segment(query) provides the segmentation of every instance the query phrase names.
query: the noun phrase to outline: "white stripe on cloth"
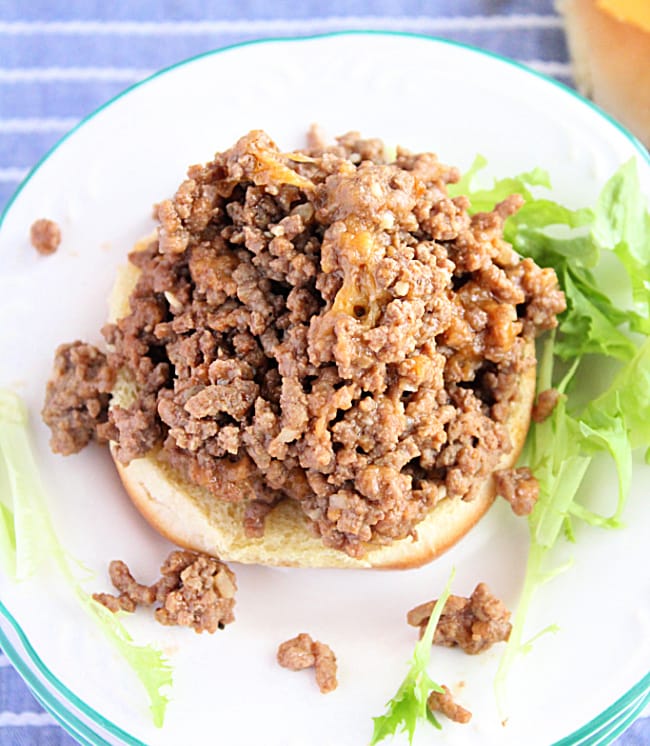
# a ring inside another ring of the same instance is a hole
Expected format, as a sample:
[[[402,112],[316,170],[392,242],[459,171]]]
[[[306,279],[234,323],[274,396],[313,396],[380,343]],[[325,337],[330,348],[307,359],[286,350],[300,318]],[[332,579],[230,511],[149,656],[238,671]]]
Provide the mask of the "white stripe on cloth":
[[[79,82],[90,81],[105,81],[132,82],[141,80],[152,74],[153,70],[134,68],[98,67],[35,67],[31,68],[0,68],[0,83],[58,82],[63,81]],[[572,71],[569,63],[556,61],[536,60],[526,60],[521,63],[549,75],[569,75]]]
[[[521,60],[520,63],[546,75],[568,77],[572,75],[572,68],[571,64],[566,62],[539,60]]]
[[[54,720],[47,712],[22,712],[18,713],[10,712],[0,712],[0,728],[11,727],[43,727],[57,725]]]
[[[153,70],[129,68],[97,67],[48,67],[42,68],[35,67],[31,68],[0,68],[0,83],[21,83],[59,81],[107,81],[130,82],[142,79],[152,74]]]
[[[184,21],[176,22],[102,21],[10,21],[0,22],[0,34],[15,35],[55,34],[60,35],[158,35],[239,34],[302,33],[317,30],[373,29],[403,31],[407,30],[448,31],[474,31],[520,29],[561,28],[562,22],[558,15],[514,14],[513,15],[430,17],[425,16],[403,17],[377,16],[329,16],[305,19],[256,19]]]
[[[0,668],[9,667],[11,664],[8,658],[5,654],[1,653],[0,654]]]
[[[79,119],[75,118],[10,118],[8,119],[0,119],[0,134],[29,133],[65,132],[72,128],[78,123]]]
[[[0,182],[11,183],[19,183],[27,176],[28,170],[27,168],[0,168]]]

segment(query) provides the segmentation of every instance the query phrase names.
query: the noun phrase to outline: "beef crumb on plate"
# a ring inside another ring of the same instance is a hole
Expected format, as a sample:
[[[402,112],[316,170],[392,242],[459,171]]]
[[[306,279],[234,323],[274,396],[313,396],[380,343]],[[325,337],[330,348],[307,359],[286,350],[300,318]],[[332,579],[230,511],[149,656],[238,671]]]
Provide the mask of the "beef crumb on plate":
[[[118,596],[105,593],[96,593],[92,597],[113,612],[121,610],[134,611],[138,605],[150,606],[157,604],[154,614],[156,620],[165,625],[176,625],[192,627],[197,633],[205,631],[212,633],[234,621],[235,592],[237,588],[235,575],[224,563],[213,557],[186,551],[177,550],[171,553],[161,567],[161,578],[150,586],[142,585],[135,580],[124,561],[114,561],[110,563],[109,572],[112,584],[119,592]]]
[[[443,693],[435,691],[431,692],[427,700],[427,707],[433,712],[439,712],[446,717],[455,722],[466,724],[472,719],[472,713],[454,701],[449,689],[446,685],[442,685]]]
[[[61,232],[57,223],[49,219],[43,218],[35,221],[30,228],[30,240],[32,245],[40,254],[45,255],[53,254],[58,248],[61,242]]]
[[[316,680],[322,694],[333,691],[338,685],[337,676],[337,663],[335,655],[329,646],[319,641],[314,641],[307,633],[301,633],[295,637],[280,644],[277,653],[277,660],[280,666],[296,671],[314,667]]]
[[[492,595],[485,583],[479,583],[469,598],[451,594],[445,605],[437,625],[432,643],[449,647],[459,647],[468,654],[475,654],[485,651],[495,643],[508,640],[511,629],[510,619],[511,613],[499,599]],[[423,634],[436,602],[432,601],[419,605],[407,613],[407,620],[409,624],[420,628],[420,637]]]

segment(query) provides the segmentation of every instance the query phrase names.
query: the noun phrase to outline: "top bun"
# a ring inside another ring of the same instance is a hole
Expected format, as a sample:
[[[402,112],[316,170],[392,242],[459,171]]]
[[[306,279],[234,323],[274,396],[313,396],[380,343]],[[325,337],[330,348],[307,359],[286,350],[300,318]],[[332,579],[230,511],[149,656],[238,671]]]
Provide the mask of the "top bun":
[[[617,119],[641,140],[646,147],[650,147],[650,29],[633,22],[634,17],[617,18],[596,0],[563,0],[558,6],[564,15],[570,52],[574,65],[574,76],[579,90]],[[648,0],[638,0],[639,12]],[[614,7],[615,2],[608,5]]]

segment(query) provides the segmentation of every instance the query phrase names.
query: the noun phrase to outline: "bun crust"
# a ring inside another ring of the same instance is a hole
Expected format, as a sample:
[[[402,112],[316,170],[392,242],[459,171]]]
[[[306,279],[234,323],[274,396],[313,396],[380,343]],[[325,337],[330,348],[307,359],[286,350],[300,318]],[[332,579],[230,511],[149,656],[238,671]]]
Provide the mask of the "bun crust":
[[[217,556],[223,560],[280,566],[403,569],[418,567],[432,560],[451,547],[477,523],[495,500],[495,488],[493,476],[486,480],[477,496],[471,501],[443,499],[417,527],[417,539],[407,538],[370,550],[363,559],[356,559],[341,551],[326,547],[311,531],[307,519],[295,502],[287,500],[276,506],[266,518],[264,537],[251,539],[245,535],[243,524],[244,508],[242,504],[215,500],[208,491],[183,480],[154,452],[143,458],[133,460],[126,467],[115,458],[115,447],[111,444],[111,452],[125,488],[136,507],[153,528],[176,544],[186,548]],[[522,375],[517,397],[512,405],[507,425],[513,447],[499,462],[498,469],[513,467],[516,462],[527,434],[535,391],[535,366]],[[110,302],[110,318],[113,322],[129,312],[129,296],[138,276],[138,270],[130,264],[119,273]],[[129,404],[130,384],[123,378],[113,391],[113,403]]]
[[[574,65],[574,75],[578,88],[632,131],[646,146],[650,148],[650,33],[635,25],[618,20],[609,13],[598,7],[597,0],[563,0],[559,7],[564,15],[570,52]]]

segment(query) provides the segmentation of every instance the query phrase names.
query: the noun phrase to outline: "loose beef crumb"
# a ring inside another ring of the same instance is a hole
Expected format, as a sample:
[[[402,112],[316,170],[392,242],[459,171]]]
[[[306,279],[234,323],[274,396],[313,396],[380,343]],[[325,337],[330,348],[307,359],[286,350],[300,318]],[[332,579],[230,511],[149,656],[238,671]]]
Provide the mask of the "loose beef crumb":
[[[61,232],[57,223],[48,219],[39,219],[32,224],[30,231],[30,239],[33,247],[42,255],[48,255],[54,253],[59,247],[61,240]]]
[[[264,534],[264,529],[265,519],[274,507],[274,503],[265,502],[258,500],[253,500],[246,503],[244,522],[244,527],[247,538],[261,538]]]
[[[449,647],[459,647],[469,654],[476,654],[488,649],[496,642],[507,641],[511,632],[510,613],[502,602],[491,594],[485,583],[479,583],[469,598],[452,595],[448,598],[435,631],[433,643]],[[420,637],[423,634],[436,601],[431,601],[415,608],[408,612],[407,623],[420,628]]]
[[[434,712],[439,712],[451,720],[460,723],[465,724],[471,721],[472,713],[454,701],[449,689],[446,685],[442,685],[444,693],[432,691],[428,698],[427,703],[428,709]]]
[[[314,666],[315,662],[315,656],[312,650],[313,640],[307,633],[301,633],[295,637],[280,644],[277,653],[277,660],[280,665],[291,670],[296,671]]]
[[[559,390],[552,388],[540,392],[532,411],[532,419],[537,423],[542,423],[550,416],[556,405],[560,396]]]
[[[506,499],[510,503],[514,513],[519,516],[529,515],[533,510],[539,496],[539,482],[527,466],[514,469],[499,470],[494,473],[497,493]]]
[[[168,592],[163,602],[163,606],[155,611],[155,618],[164,625],[179,625],[192,627],[197,633],[205,631],[212,633],[235,620],[233,610],[235,599],[236,583],[234,575],[225,564],[211,557],[184,552],[187,562],[186,568],[181,570],[177,586]]]
[[[116,559],[109,564],[109,576],[114,586],[120,593],[118,597],[107,594],[94,594],[94,598],[112,611],[122,610],[132,612],[140,605],[150,606],[156,601],[156,591],[154,587],[146,586],[136,582],[125,563]]]
[[[503,221],[520,207],[523,199],[512,194],[490,212],[470,215],[466,197],[450,198],[446,187],[461,175],[429,153],[413,154],[400,147],[390,162],[381,141],[350,132],[328,147],[314,133],[307,151],[284,154],[264,132],[252,131],[204,166],[192,166],[173,198],[157,205],[158,237],[146,249],[129,256],[141,273],[130,299],[131,314],[104,329],[112,364],[126,370],[138,386],[138,397],[128,408],[114,407],[102,432],[117,442],[116,456],[124,464],[157,448],[160,457],[187,480],[210,491],[214,499],[244,502],[245,530],[251,537],[262,534],[267,507],[285,498],[296,502],[322,543],[359,558],[373,547],[416,535],[417,525],[441,498],[471,500],[511,445],[506,424],[522,373],[535,364],[530,342],[542,330],[552,327],[565,302],[553,271],[519,258],[503,239]]]
[[[113,561],[110,566],[111,581],[121,595],[115,596],[104,593],[93,594],[93,598],[114,612],[119,610],[132,611],[139,605],[161,604],[154,612],[155,618],[162,624],[192,627],[197,633],[205,631],[212,633],[235,620],[233,610],[235,602],[236,582],[234,573],[218,559],[204,555],[181,550],[172,552],[161,567],[161,579],[149,587],[136,582],[124,561]]]
[[[130,612],[135,611],[136,605],[127,598],[124,598],[103,592],[91,594],[93,599],[104,606],[112,612],[115,613],[122,610]]]
[[[277,653],[278,663],[283,667],[296,671],[311,667],[315,668],[316,681],[322,694],[335,690],[338,684],[336,676],[337,672],[336,657],[329,646],[318,641],[314,641],[307,633],[301,633],[294,638],[280,644]]]
[[[53,372],[47,384],[45,402],[42,414],[44,421],[51,429],[50,446],[54,452],[66,455],[78,452],[93,439],[103,442],[102,427],[108,420],[109,395],[115,381],[116,370],[107,363],[106,355],[93,346],[78,341],[59,346],[56,351]]]

